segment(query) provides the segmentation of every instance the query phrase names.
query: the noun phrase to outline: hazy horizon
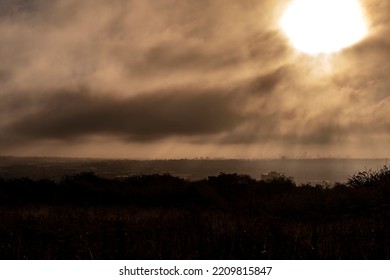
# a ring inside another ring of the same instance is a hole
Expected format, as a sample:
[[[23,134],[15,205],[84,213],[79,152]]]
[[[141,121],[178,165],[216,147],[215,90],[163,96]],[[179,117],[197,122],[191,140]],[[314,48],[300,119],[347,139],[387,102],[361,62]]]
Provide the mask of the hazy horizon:
[[[147,157],[94,157],[72,156],[53,156],[49,155],[45,156],[41,155],[30,155],[24,156],[16,155],[12,155],[2,154],[0,158],[49,158],[77,159],[84,160],[82,159],[99,160],[122,160],[149,161],[172,160],[229,160],[246,161],[269,160],[330,160],[334,159],[345,160],[390,160],[390,157],[362,157],[340,156],[334,156],[330,155],[326,156],[319,156],[297,157],[293,157],[281,156],[257,158],[241,157],[243,158],[235,157],[212,157],[206,156],[184,157],[167,157],[163,158]]]
[[[328,182],[331,186],[337,182],[346,182],[348,178],[359,172],[370,171],[379,171],[385,166],[389,167],[388,159],[359,159],[323,158],[301,159],[220,159],[207,158],[181,159],[114,159],[92,158],[68,158],[46,157],[0,157],[0,178],[18,178],[27,177],[35,180],[44,178],[57,180],[67,175],[74,175],[87,172],[110,179],[143,175],[168,174],[180,178],[192,180],[199,180],[206,179],[210,176],[216,176],[222,173],[248,175],[253,178],[260,180],[264,174],[274,171],[282,173],[287,177],[291,177],[298,184],[311,183],[315,184]]]

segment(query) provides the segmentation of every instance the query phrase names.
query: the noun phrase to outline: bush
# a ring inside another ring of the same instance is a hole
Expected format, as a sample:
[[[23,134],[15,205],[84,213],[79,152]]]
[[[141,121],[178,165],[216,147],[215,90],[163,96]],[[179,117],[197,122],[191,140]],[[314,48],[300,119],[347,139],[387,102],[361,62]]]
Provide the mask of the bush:
[[[378,171],[374,171],[370,170],[361,172],[359,172],[348,179],[347,184],[347,186],[357,189],[370,188],[374,188],[379,186],[382,182],[387,181],[390,179],[390,169],[386,166],[383,167],[383,168]]]

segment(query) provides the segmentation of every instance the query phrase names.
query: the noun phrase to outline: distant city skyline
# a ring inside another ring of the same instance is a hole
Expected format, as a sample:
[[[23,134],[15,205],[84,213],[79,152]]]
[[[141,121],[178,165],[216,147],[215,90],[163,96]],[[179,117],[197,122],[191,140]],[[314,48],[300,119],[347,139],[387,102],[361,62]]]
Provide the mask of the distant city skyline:
[[[319,12],[308,1],[286,0],[210,0],[160,0],[129,1],[125,0],[55,0],[51,1],[5,0],[0,2],[0,155],[111,158],[141,158],[146,159],[207,157],[212,158],[308,158],[313,157],[390,158],[390,80],[387,76],[390,71],[390,2],[377,0],[348,0],[348,3],[361,4],[362,11],[353,15],[338,1],[318,1],[324,6],[333,3],[325,16],[311,26],[312,15]],[[333,12],[337,12],[337,19],[348,24],[331,25],[335,30],[349,30],[351,19],[360,22],[358,33],[347,42],[339,42],[327,28]],[[291,12],[282,19],[291,3],[299,3],[308,9],[305,18]],[[315,45],[310,34],[324,42]],[[296,40],[302,33],[305,40]]]

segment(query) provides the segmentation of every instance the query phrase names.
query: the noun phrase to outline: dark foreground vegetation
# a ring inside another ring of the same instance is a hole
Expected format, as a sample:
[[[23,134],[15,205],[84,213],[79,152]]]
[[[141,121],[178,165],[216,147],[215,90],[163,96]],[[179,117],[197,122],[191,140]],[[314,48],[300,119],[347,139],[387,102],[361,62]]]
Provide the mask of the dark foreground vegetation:
[[[283,177],[264,182],[255,180],[245,175],[223,174],[200,181],[192,182],[167,175],[135,176],[113,180],[102,179],[90,173],[67,176],[58,182],[46,180],[34,181],[27,178],[0,180],[0,259],[7,259],[390,259],[390,170],[386,167],[379,171],[357,173],[344,184],[337,184],[331,188],[305,185],[297,186],[292,179]]]

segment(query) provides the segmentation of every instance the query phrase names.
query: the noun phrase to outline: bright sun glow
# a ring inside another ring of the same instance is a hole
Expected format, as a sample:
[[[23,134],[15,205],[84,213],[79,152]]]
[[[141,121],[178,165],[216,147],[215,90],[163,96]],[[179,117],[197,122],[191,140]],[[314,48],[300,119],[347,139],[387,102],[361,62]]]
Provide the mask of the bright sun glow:
[[[368,25],[361,5],[359,0],[294,0],[286,10],[280,22],[281,27],[295,48],[303,52],[314,55],[316,54],[337,52],[358,42],[366,36],[368,32]]]

